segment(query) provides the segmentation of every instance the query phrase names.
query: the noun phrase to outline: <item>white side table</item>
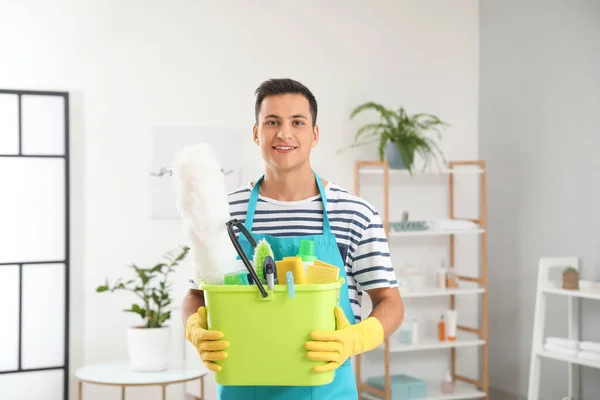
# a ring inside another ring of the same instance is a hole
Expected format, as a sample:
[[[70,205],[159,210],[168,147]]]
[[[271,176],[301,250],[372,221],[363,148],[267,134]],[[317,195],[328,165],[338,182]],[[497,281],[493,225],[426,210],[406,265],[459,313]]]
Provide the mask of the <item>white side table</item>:
[[[83,400],[83,383],[112,386],[121,386],[121,399],[125,400],[125,388],[128,386],[161,386],[162,390],[162,399],[166,400],[166,387],[171,384],[183,383],[197,379],[200,380],[201,389],[199,399],[204,400],[204,377],[207,373],[207,369],[203,369],[181,366],[183,367],[170,367],[166,370],[157,372],[137,372],[131,369],[127,362],[112,362],[85,366],[76,370],[75,375],[78,380],[79,390],[79,400]]]

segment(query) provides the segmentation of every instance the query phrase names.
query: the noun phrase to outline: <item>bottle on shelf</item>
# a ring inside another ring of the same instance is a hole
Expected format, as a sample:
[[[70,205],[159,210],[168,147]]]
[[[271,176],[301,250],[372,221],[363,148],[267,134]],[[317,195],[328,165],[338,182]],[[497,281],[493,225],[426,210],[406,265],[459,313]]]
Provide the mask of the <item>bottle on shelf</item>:
[[[445,316],[441,315],[440,320],[438,324],[438,337],[439,341],[444,341],[446,340],[445,327],[444,317]]]
[[[455,267],[450,267],[447,273],[446,283],[446,287],[449,288],[458,288],[458,277],[455,271]]]
[[[412,344],[417,344],[419,341],[419,335],[418,322],[416,318],[413,318],[412,321],[412,329],[411,336],[412,336],[411,340]]]
[[[442,259],[442,263],[436,274],[436,287],[439,289],[446,289],[447,271],[444,264],[444,262]]]
[[[454,388],[453,380],[450,371],[448,371],[443,382],[442,381],[441,390],[443,394],[450,394],[453,392]]]

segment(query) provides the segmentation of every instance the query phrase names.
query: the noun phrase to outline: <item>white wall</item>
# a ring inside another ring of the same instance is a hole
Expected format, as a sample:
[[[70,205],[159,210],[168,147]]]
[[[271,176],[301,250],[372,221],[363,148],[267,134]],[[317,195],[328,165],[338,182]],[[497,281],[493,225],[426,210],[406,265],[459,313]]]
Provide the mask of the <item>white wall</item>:
[[[599,196],[596,173],[600,168],[598,156],[600,123],[597,117],[600,106],[600,3],[592,0],[527,2],[513,1],[483,1],[481,8],[481,155],[489,162],[490,263],[496,267],[490,270],[490,364],[492,385],[507,392],[525,396],[527,391],[538,259],[544,256],[572,255],[582,257],[582,279],[600,280],[600,258],[598,252],[597,228],[600,224],[597,202]],[[541,399],[559,399],[567,394],[567,367],[565,363],[549,360],[542,363]],[[546,335],[566,335],[566,300],[550,298]],[[583,301],[581,334],[583,339],[600,341],[598,326],[600,307],[593,302]],[[600,391],[598,370],[582,368],[582,399],[597,399]]]
[[[0,55],[0,88],[67,90],[74,93],[73,116],[73,188],[77,218],[73,236],[74,259],[72,287],[73,315],[73,366],[126,357],[125,328],[137,319],[119,311],[132,300],[128,295],[99,295],[93,290],[108,276],[113,278],[125,272],[126,263],[152,263],[166,250],[185,241],[179,221],[150,221],[147,179],[150,151],[149,133],[155,125],[203,125],[239,128],[248,133],[238,139],[248,144],[247,165],[260,169],[260,158],[250,139],[253,119],[253,91],[262,80],[273,77],[294,77],[312,88],[319,102],[322,138],[313,158],[314,167],[324,176],[352,189],[352,159],[376,157],[372,149],[334,156],[339,147],[348,144],[359,122],[348,122],[349,110],[360,102],[374,100],[390,106],[405,106],[409,112],[432,112],[453,125],[443,145],[448,159],[477,159],[478,68],[478,3],[474,0],[449,2],[427,1],[381,1],[369,3],[354,1],[306,1],[301,3],[261,2],[251,6],[242,1],[217,2],[177,1],[84,2],[63,0],[54,2],[3,2],[0,8]],[[131,389],[127,397],[151,399],[158,398],[158,390]],[[86,399],[100,398],[118,390],[86,387]],[[187,271],[179,272],[176,297],[178,301],[185,292]],[[183,334],[177,313],[174,322],[178,339]],[[410,363],[399,358],[398,368],[410,368],[415,358]],[[173,349],[183,349],[184,341],[176,341]],[[182,351],[174,351],[174,359],[182,357]],[[401,247],[393,254],[402,260]]]

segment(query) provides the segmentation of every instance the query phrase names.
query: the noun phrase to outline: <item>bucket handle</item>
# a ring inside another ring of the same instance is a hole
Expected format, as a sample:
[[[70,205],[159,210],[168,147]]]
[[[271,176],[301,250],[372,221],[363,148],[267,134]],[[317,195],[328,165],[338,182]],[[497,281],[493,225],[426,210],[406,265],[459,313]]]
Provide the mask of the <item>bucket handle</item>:
[[[226,222],[227,230],[231,241],[233,245],[248,271],[251,275],[254,281],[257,285],[263,297],[267,297],[268,295],[258,276],[256,272],[241,246],[238,239],[235,235],[233,231],[234,226],[237,226],[239,230],[243,233],[253,248],[254,248],[258,245],[250,233],[243,224],[236,219],[231,220]]]

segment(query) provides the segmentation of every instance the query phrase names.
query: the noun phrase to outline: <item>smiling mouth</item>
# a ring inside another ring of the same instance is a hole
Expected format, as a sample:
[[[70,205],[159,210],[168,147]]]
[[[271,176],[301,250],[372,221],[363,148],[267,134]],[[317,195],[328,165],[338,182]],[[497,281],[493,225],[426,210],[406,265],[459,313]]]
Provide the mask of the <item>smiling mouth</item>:
[[[292,146],[273,146],[271,147],[277,151],[282,152],[287,152],[295,150],[298,147]]]

